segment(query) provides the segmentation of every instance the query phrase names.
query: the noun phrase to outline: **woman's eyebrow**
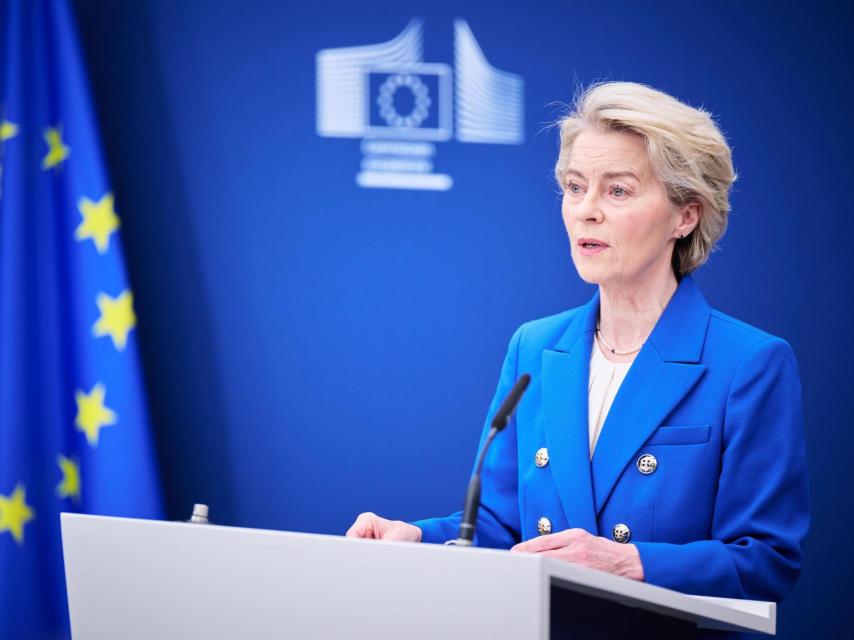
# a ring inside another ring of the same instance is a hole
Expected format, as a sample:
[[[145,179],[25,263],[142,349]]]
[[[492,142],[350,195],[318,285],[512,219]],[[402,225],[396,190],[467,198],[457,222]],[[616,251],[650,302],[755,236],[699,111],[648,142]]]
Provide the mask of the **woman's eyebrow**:
[[[635,172],[630,170],[621,170],[619,171],[614,171],[604,172],[602,175],[603,178],[608,179],[628,177],[640,182],[642,182]],[[586,178],[582,172],[574,168],[568,168],[566,171],[566,175],[574,175],[586,180]]]
[[[607,172],[603,173],[603,177],[607,179],[628,177],[640,182],[640,179],[634,171],[624,170],[623,171]]]

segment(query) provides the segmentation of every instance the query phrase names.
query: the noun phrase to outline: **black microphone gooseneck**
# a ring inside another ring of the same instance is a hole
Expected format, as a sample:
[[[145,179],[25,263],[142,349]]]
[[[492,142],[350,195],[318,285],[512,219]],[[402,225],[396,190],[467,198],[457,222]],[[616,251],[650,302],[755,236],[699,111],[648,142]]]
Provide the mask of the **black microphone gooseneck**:
[[[493,417],[490,430],[478,457],[475,469],[469,484],[459,534],[455,544],[459,546],[472,546],[478,512],[480,504],[481,482],[481,472],[485,456],[495,436],[506,427],[508,421],[529,384],[531,379],[530,375],[526,373],[520,376],[500,407]]]

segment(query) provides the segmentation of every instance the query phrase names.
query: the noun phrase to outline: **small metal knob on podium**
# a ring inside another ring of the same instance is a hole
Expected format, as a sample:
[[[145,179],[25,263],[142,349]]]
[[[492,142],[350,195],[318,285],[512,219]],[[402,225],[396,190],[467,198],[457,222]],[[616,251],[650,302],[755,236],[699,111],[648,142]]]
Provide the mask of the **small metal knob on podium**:
[[[190,523],[205,524],[209,524],[208,513],[209,515],[209,510],[208,505],[204,504],[196,503],[193,507],[192,515],[189,521]]]

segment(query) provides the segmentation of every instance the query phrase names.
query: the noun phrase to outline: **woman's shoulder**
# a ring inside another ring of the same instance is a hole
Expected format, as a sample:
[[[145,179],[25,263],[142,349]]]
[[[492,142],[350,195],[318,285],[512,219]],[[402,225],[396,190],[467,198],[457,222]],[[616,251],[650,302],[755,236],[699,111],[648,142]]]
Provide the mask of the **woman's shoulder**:
[[[791,345],[783,338],[716,309],[711,308],[706,340],[706,348],[745,354],[765,348],[791,350]]]
[[[738,380],[748,381],[744,384],[757,384],[757,380],[782,380],[787,379],[798,380],[800,375],[797,356],[792,346],[786,339],[715,309],[711,309],[701,361],[705,365],[718,371],[728,372],[732,385]]]

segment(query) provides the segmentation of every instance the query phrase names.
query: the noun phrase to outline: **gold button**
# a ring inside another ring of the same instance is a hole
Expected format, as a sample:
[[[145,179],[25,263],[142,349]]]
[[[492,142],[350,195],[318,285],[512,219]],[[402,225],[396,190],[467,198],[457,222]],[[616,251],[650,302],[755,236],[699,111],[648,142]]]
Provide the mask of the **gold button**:
[[[547,448],[543,447],[543,448],[538,449],[535,455],[535,462],[536,466],[540,468],[544,467],[548,464],[549,460],[549,456]]]
[[[638,459],[636,465],[641,474],[647,475],[651,474],[657,469],[657,459],[651,454],[644,454]]]
[[[551,533],[552,529],[552,524],[550,520],[545,517],[541,517],[537,523],[537,528],[539,535],[546,535]]]
[[[612,536],[614,540],[619,543],[626,543],[630,540],[631,534],[630,528],[626,525],[621,523],[615,525],[612,530]]]

